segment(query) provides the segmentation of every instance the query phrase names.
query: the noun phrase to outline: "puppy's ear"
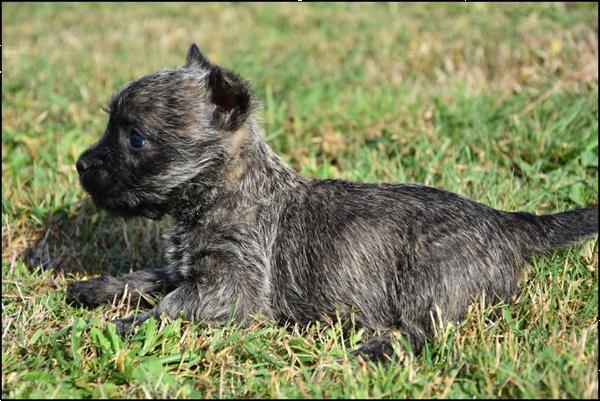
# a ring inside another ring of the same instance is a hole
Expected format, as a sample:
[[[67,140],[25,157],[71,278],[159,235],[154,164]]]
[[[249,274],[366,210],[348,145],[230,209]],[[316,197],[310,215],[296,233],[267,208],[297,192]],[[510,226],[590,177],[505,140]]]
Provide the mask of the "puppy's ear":
[[[184,68],[191,68],[210,69],[212,66],[210,62],[206,59],[200,51],[196,44],[192,44],[190,48],[186,57],[186,63]]]
[[[251,93],[249,85],[239,76],[218,66],[213,66],[208,77],[208,85],[210,92],[210,100],[215,106],[212,118],[212,123],[217,129],[226,130],[236,130],[245,122],[251,110]]]

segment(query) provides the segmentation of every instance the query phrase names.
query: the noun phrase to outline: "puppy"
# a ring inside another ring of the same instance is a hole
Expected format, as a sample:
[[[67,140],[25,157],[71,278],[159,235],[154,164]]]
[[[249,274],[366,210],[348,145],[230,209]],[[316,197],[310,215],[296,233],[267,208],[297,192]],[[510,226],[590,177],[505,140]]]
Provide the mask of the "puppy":
[[[134,300],[145,293],[163,291],[168,293],[156,307],[131,317],[115,321],[121,334],[152,316],[183,316],[220,325],[231,316],[242,324],[249,315],[260,315],[280,321],[303,324],[354,311],[356,323],[371,333],[378,330],[384,333],[361,344],[357,352],[375,361],[392,356],[393,330],[401,333],[416,353],[433,330],[431,313],[438,309],[445,321],[461,319],[474,299],[483,294],[509,303],[518,290],[518,279],[530,255],[573,244],[598,232],[597,206],[544,216],[500,211],[439,189],[410,184],[372,184],[305,178],[284,164],[259,135],[255,114],[257,104],[247,82],[237,75],[210,62],[192,44],[183,67],[150,74],[124,85],[110,101],[108,127],[99,141],[82,154],[76,164],[81,183],[97,206],[120,215],[159,219],[168,214],[175,222],[166,237],[167,266],[161,269],[145,269],[119,278],[105,277],[69,284],[69,297],[90,306],[110,302],[128,290]]]

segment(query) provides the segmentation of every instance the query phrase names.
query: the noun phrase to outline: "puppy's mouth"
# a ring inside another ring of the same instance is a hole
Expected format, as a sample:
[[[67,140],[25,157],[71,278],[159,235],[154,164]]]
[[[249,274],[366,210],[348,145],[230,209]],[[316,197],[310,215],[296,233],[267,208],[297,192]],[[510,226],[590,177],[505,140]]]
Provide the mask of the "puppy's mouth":
[[[111,172],[102,168],[97,168],[92,170],[88,170],[80,174],[80,182],[83,188],[91,197],[94,203],[98,208],[105,209],[109,211],[115,211],[115,202],[121,197],[117,185],[117,180]]]
[[[117,182],[113,174],[111,174],[108,170],[97,168],[99,169],[88,170],[80,174],[80,182],[84,190],[89,193],[93,197],[99,195],[110,195],[110,193],[114,191],[114,187]]]
[[[136,203],[132,205],[127,203],[125,199],[116,199],[104,197],[99,197],[91,196],[96,206],[116,215],[123,217],[144,217],[156,220],[161,219],[167,211],[163,206],[142,202]]]
[[[91,197],[94,204],[99,208],[123,217],[129,217],[142,216],[148,218],[157,220],[163,217],[167,210],[166,205],[155,204],[148,202],[140,201],[138,197],[131,193],[122,189],[122,185],[111,172],[105,169],[94,169],[96,170],[86,171],[80,174],[80,181],[83,188]]]

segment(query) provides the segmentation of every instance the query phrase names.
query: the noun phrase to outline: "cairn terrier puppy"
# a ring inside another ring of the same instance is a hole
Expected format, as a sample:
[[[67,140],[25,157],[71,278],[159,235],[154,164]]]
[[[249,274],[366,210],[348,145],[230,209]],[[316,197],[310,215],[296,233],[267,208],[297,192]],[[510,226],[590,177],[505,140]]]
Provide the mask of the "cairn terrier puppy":
[[[357,352],[373,360],[381,360],[393,355],[393,330],[408,340],[404,346],[418,352],[433,329],[432,313],[439,313],[446,322],[461,319],[474,299],[483,294],[509,303],[518,290],[517,283],[530,255],[573,244],[598,232],[597,206],[544,216],[521,212],[503,212],[439,189],[411,184],[373,184],[305,178],[284,164],[260,136],[255,116],[256,101],[247,82],[237,75],[208,61],[193,44],[183,67],[149,74],[120,88],[109,103],[109,123],[101,139],[82,154],[76,164],[82,185],[97,206],[123,216],[140,216],[155,219],[171,214],[175,223],[166,236],[167,267],[142,270],[118,278],[105,276],[96,279],[69,283],[68,297],[87,305],[108,304],[128,291],[135,302],[142,294],[162,291],[168,293],[155,308],[115,322],[121,334],[150,317],[176,317],[182,312],[186,318],[222,325],[230,316],[240,323],[253,314],[281,321],[303,324],[353,311],[356,324],[370,332],[384,333],[361,344]]]

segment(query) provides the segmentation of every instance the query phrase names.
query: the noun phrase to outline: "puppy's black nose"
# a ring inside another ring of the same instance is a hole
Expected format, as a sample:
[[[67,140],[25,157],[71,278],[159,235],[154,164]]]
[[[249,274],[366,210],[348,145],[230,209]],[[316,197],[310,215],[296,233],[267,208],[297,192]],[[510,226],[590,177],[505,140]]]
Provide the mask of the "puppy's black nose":
[[[89,165],[81,158],[79,158],[76,163],[76,168],[78,172],[80,175],[82,174],[88,169]]]
[[[96,168],[100,168],[108,164],[108,154],[97,147],[92,148],[88,149],[81,154],[76,163],[76,169],[80,175],[84,173],[89,170]]]

